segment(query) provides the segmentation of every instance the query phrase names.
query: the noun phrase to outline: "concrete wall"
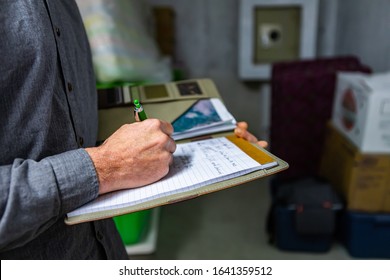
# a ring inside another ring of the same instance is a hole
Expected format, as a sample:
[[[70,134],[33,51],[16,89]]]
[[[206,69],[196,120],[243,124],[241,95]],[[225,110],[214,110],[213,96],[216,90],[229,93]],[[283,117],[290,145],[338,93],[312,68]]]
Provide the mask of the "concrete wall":
[[[359,56],[364,63],[368,65],[376,72],[389,71],[390,67],[390,0],[343,0],[339,1],[338,14],[338,25],[336,37],[336,54],[353,54]]]

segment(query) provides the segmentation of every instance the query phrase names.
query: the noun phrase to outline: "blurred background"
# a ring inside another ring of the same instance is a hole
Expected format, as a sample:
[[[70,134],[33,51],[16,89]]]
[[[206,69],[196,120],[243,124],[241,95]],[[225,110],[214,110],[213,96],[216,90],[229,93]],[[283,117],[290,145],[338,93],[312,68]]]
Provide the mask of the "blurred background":
[[[390,258],[390,76],[387,72],[390,68],[390,1],[384,0],[206,0],[90,1],[78,0],[91,45],[98,85],[115,86],[122,83],[142,82],[151,84],[190,79],[210,78],[214,81],[226,106],[238,121],[247,121],[250,131],[260,139],[268,140],[271,152],[289,163],[290,169],[277,175],[193,200],[115,218],[130,257],[135,259],[313,259]]]

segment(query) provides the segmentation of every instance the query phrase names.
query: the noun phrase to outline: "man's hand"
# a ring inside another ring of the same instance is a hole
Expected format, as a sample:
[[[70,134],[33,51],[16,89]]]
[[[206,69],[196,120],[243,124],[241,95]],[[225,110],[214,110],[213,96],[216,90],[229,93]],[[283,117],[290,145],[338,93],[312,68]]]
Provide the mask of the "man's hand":
[[[239,122],[238,121],[237,126],[234,131],[235,135],[248,141],[253,143],[257,143],[260,146],[264,148],[265,148],[269,145],[268,144],[267,142],[262,140],[258,140],[254,135],[249,132],[248,131],[248,124],[245,122]]]
[[[173,160],[172,155],[177,146],[171,136],[173,132],[173,127],[167,122],[155,119],[148,119],[143,121],[124,125],[115,132],[99,147],[86,149],[90,156],[95,166],[99,181],[99,194],[101,194],[125,188],[131,188],[143,186],[159,180],[167,174],[169,170],[169,166]]]

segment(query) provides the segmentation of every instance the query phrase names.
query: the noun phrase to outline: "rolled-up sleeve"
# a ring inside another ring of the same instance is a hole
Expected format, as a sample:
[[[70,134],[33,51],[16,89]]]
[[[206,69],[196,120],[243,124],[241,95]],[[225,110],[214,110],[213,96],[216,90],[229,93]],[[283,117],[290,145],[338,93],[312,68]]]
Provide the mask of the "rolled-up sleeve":
[[[12,165],[0,166],[0,186],[1,190],[0,199],[1,206],[0,235],[0,250],[22,245],[33,239],[70,211],[98,197],[98,181],[94,166],[87,152],[83,149],[78,149],[42,159],[38,162],[33,160],[15,159]]]

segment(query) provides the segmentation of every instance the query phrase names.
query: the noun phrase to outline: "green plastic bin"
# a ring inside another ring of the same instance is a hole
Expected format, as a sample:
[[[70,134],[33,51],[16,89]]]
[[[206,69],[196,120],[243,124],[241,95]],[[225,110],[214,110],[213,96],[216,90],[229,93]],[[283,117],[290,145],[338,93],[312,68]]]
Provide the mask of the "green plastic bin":
[[[149,229],[151,221],[151,210],[146,210],[132,213],[119,216],[113,218],[120,235],[125,245],[129,245],[139,243],[146,235]]]

